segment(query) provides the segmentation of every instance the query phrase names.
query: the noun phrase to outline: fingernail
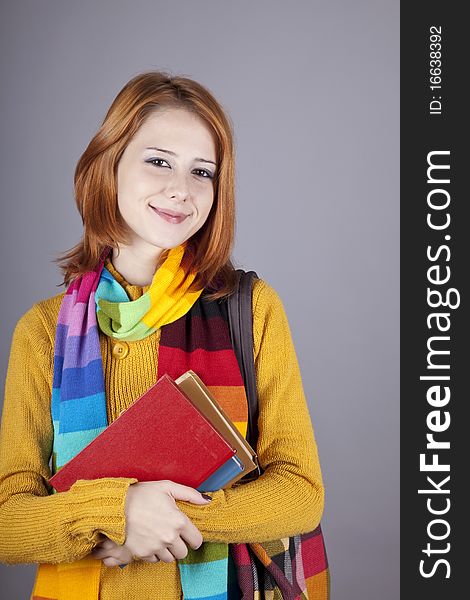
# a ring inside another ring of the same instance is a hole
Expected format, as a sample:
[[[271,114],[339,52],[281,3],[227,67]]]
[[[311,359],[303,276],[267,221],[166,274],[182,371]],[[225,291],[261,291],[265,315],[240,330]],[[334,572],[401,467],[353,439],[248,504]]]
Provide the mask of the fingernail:
[[[204,499],[210,501],[213,499],[208,495],[203,493],[201,494]]]

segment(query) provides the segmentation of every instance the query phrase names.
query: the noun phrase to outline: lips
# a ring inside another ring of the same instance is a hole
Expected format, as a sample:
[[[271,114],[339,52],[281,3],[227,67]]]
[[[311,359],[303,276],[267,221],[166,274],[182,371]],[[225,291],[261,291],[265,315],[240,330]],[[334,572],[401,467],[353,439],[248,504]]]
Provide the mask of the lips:
[[[177,212],[165,209],[165,210],[157,208],[151,205],[150,206],[153,211],[166,221],[170,223],[178,224],[185,220],[188,215],[183,213],[177,213]]]
[[[188,216],[184,213],[176,212],[169,209],[161,209],[161,208],[150,205],[153,209],[160,213],[163,213],[173,217],[185,217]]]

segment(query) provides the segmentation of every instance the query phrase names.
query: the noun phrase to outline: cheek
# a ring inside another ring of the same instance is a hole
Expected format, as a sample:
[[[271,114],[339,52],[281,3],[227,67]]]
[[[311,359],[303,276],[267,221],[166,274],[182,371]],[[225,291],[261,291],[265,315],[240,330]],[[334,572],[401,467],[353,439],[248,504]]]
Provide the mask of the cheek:
[[[214,194],[212,190],[207,194],[207,195],[203,203],[202,203],[200,212],[203,217],[204,220],[206,220],[211,211],[212,208],[214,204]]]
[[[124,187],[121,187],[118,191],[117,198],[117,202],[119,211],[123,218],[128,221],[132,214],[132,203]]]
[[[193,222],[190,229],[190,235],[192,235],[202,228],[207,221],[212,208],[214,203],[212,195],[208,198],[203,201],[200,197],[200,202],[198,202],[196,206],[197,214],[196,218]]]
[[[196,223],[195,224],[195,230],[198,230],[202,228],[207,221],[209,217],[211,210],[212,205],[213,204],[209,203],[202,206],[200,206],[198,212],[198,218]]]
[[[123,176],[118,179],[117,198],[118,207],[123,216],[130,216],[144,204],[155,190],[155,186],[151,186],[148,177],[127,177]]]
[[[128,169],[124,166],[120,166],[118,169],[116,181],[117,189],[117,202],[119,210],[123,217],[126,218],[127,213],[130,202],[130,186],[128,185],[129,175]]]
[[[133,203],[146,198],[150,194],[155,192],[156,186],[158,190],[158,183],[157,178],[146,170],[134,165],[124,164],[118,168],[116,181],[118,197],[119,201],[124,205]]]

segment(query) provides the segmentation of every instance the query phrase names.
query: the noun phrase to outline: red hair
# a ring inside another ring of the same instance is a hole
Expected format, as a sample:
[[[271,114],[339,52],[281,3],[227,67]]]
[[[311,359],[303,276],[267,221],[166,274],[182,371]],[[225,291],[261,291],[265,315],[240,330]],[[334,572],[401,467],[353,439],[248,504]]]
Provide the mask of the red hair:
[[[216,99],[205,87],[193,80],[182,76],[174,76],[162,71],[149,71],[136,76],[125,85],[113,101],[101,125],[77,163],[74,179],[75,198],[84,226],[82,239],[76,246],[53,261],[58,263],[65,279],[60,285],[68,286],[72,281],[86,272],[93,270],[109,247],[117,247],[117,243],[126,243],[126,226],[118,210],[116,178],[117,164],[128,143],[151,112],[164,107],[183,108],[199,116],[211,130],[216,148],[218,168],[214,178],[214,202],[206,222],[187,242],[187,247],[184,257],[184,266],[198,273],[190,289],[211,288],[206,295],[207,299],[217,299],[229,295],[234,289],[235,269],[230,258],[234,240],[235,218],[234,169],[235,155],[231,122]],[[165,248],[160,257],[157,268],[162,264],[170,250]]]

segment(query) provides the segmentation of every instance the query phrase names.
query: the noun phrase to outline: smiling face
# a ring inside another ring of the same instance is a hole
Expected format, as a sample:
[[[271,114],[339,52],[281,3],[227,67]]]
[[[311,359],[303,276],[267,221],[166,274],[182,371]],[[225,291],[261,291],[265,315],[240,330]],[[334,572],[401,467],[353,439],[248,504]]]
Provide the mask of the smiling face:
[[[209,127],[196,115],[184,109],[172,107],[156,110],[148,116],[124,150],[117,167],[117,195],[119,211],[128,227],[128,245],[150,255],[165,249],[174,248],[188,239],[202,227],[209,215],[214,199],[214,186],[213,181],[216,170],[216,147]],[[175,218],[161,213],[168,211],[171,215],[180,214],[182,218]]]

